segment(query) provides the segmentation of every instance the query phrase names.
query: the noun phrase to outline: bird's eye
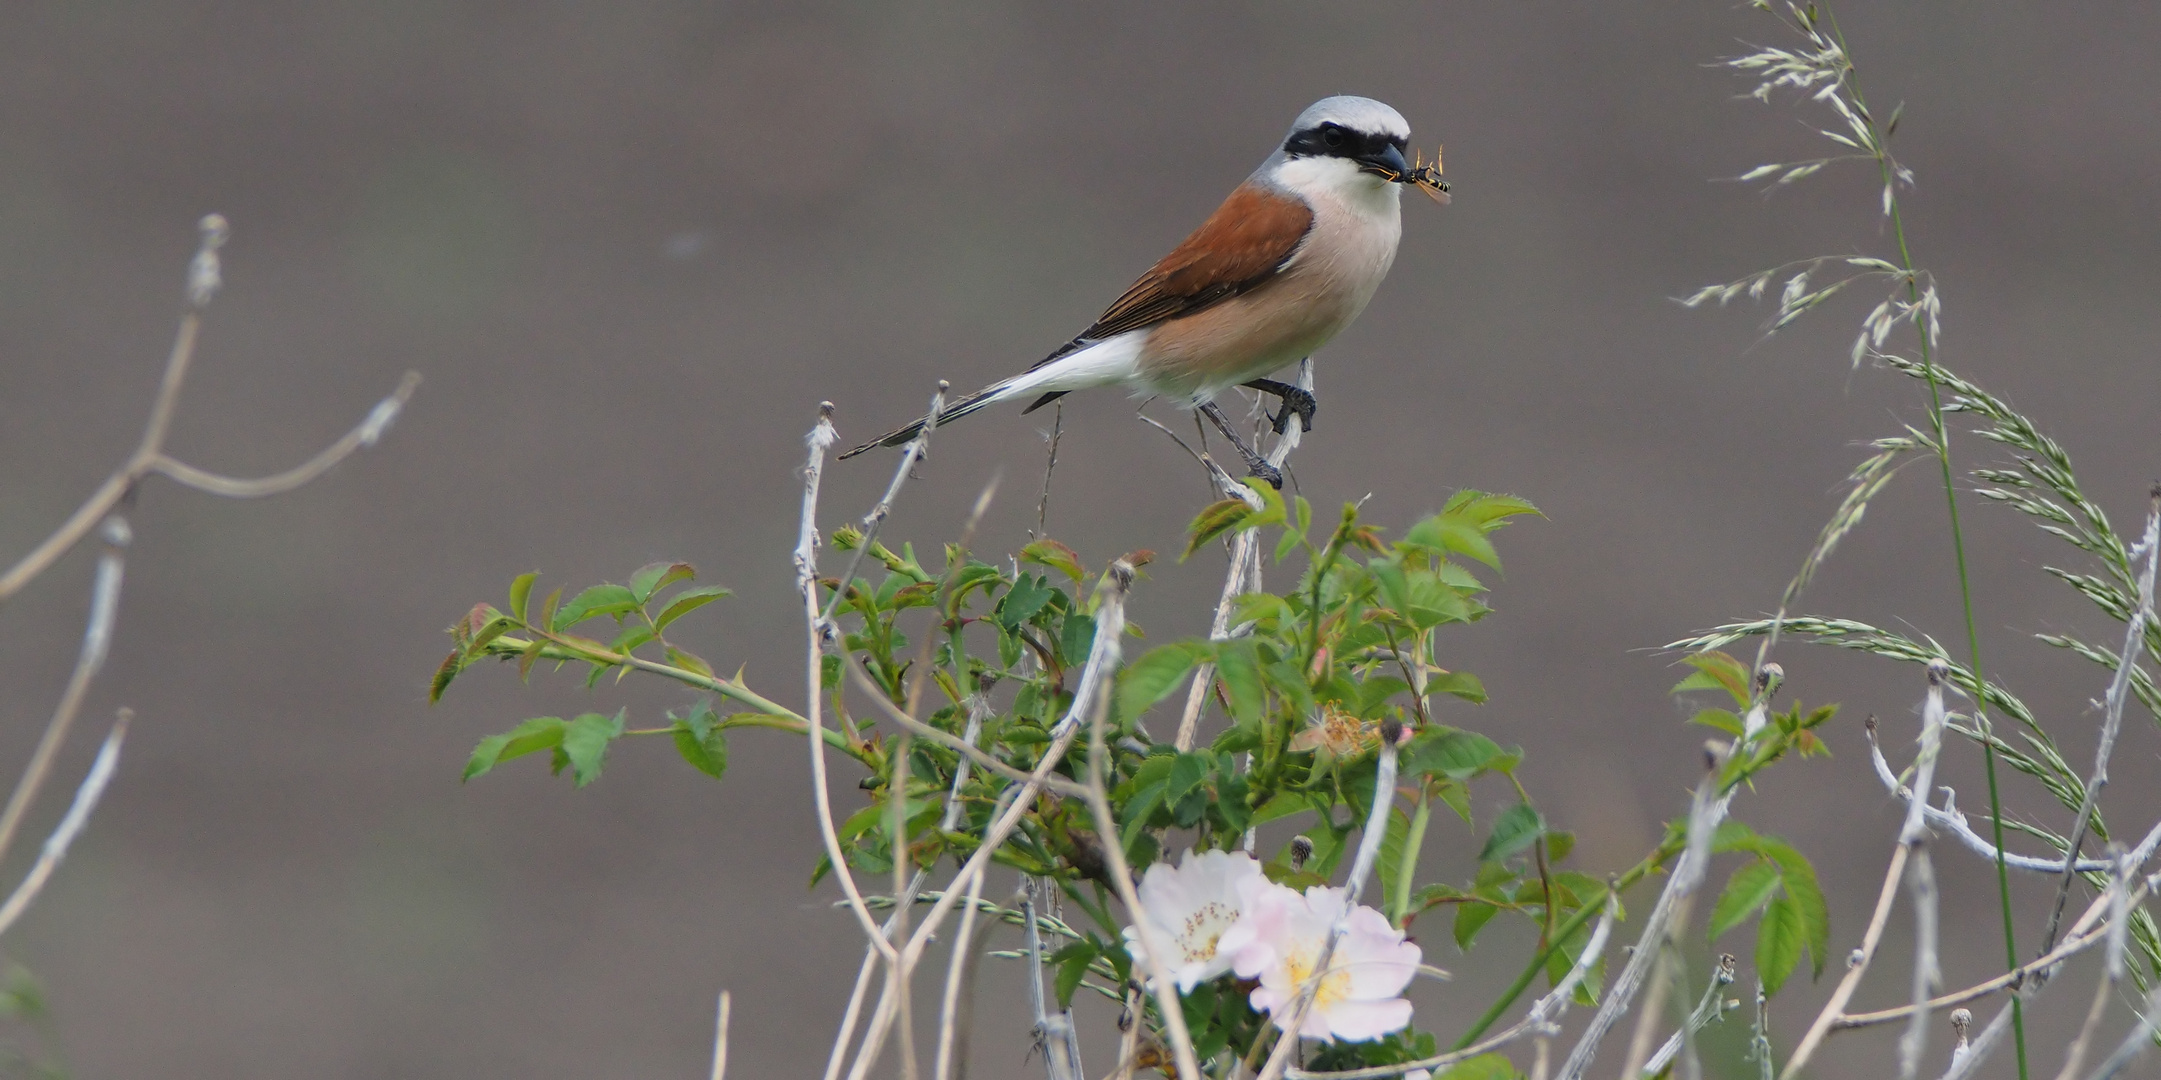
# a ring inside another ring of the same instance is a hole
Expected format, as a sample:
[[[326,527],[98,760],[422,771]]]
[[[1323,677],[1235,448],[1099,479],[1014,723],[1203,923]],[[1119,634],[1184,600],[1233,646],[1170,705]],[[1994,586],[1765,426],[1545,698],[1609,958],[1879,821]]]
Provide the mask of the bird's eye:
[[[1344,144],[1346,136],[1344,130],[1333,123],[1322,125],[1321,132],[1323,142],[1330,147],[1340,147]]]

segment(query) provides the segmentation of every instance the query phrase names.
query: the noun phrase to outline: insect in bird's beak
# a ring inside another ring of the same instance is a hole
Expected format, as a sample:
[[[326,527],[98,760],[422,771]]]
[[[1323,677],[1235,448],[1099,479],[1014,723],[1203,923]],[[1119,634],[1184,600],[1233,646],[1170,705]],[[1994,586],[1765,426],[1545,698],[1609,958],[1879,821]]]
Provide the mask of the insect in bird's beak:
[[[1429,164],[1424,162],[1421,155],[1415,157],[1409,169],[1401,175],[1391,178],[1396,182],[1409,184],[1424,192],[1438,204],[1445,205],[1450,203],[1450,185],[1442,176],[1442,147],[1437,146],[1435,160]]]

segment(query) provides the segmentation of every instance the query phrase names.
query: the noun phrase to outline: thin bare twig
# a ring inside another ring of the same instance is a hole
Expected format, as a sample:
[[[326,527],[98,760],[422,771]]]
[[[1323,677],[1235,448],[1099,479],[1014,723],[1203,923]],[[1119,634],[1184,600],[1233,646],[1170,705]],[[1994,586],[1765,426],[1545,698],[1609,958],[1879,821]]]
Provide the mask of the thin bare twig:
[[[2138,1016],[2138,1021],[2119,1046],[2092,1076],[2091,1080],[2112,1080],[2141,1056],[2152,1041],[2157,1030],[2156,1021],[2157,1012],[2161,1012],[2161,986],[2147,995]]]
[[[1688,845],[1650,913],[1635,948],[1558,1073],[1558,1080],[1580,1080],[1595,1058],[1603,1038],[1626,1012],[1655,962],[1664,956],[1670,928],[1686,910],[1685,902],[1703,878],[1710,855],[1710,842],[1735,793],[1717,793],[1718,774],[1726,755],[1707,749],[1707,769],[1692,801],[1688,832]],[[1631,1045],[1632,1067],[1622,1073],[1631,1076],[1650,1051],[1648,1034],[1641,1037],[1641,1054]],[[1769,708],[1761,690],[1750,714]],[[1646,1015],[1657,1011],[1647,1004]]]
[[[64,743],[91,684],[107,658],[124,575],[124,553],[133,536],[125,518],[116,515],[107,520],[101,532],[105,544],[93,583],[90,609],[78,658],[60,701],[0,817],[0,857],[4,857],[50,771],[58,751]]]
[[[711,1080],[724,1080],[727,1060],[729,1019],[731,1003],[729,991],[723,990],[718,997],[715,1039],[712,1068],[710,1074]]]
[[[1090,807],[1116,890],[1139,932],[1159,1009],[1171,1040],[1178,1080],[1202,1080],[1203,1076],[1185,1020],[1177,989],[1166,960],[1172,953],[1159,929],[1144,914],[1108,800],[1105,777],[1109,749],[1104,734],[1110,696],[1103,694],[1091,712],[1091,750],[1089,762],[1087,803]],[[1117,640],[1124,630],[1124,599],[1133,579],[1134,568],[1122,558],[1112,564],[1097,614],[1096,643],[1100,649],[1108,639],[1107,666],[1116,666],[1119,650]],[[1098,656],[1091,655],[1091,667]]]
[[[0,907],[0,934],[5,934],[36,898],[83,829],[116,768],[122,743],[133,715],[131,710],[123,708],[77,791],[68,811],[42,847],[39,858],[25,878]]]
[[[1996,847],[1972,828],[1964,814],[1956,810],[1955,793],[1946,787],[1945,807],[1941,810],[1923,801],[1921,807],[1926,823],[1932,828],[1949,834],[1971,850],[1992,862],[1999,858]],[[1875,724],[1872,717],[1866,728],[1873,764],[1879,778],[1892,796],[1903,802],[1912,802],[1915,798],[1913,790],[1902,783],[1892,771],[1877,742]],[[2002,859],[2009,869],[2051,874],[2063,872],[2065,860],[2004,853]],[[2106,859],[2080,859],[2074,865],[2079,872],[2096,872],[2108,870],[2112,864]]]
[[[1926,1047],[1930,996],[1941,980],[1937,957],[1937,914],[1935,881],[1932,864],[1925,844],[1928,834],[1923,812],[1924,802],[1918,798],[1909,802],[1899,841],[1912,851],[1906,870],[1915,908],[1916,944],[1910,999],[1914,1010],[1898,1048],[1901,1080],[1914,1080]],[[1938,662],[1927,666],[1928,687],[1923,712],[1919,751],[1915,766],[1915,791],[1931,791],[1941,748],[1941,736],[1946,722],[1945,685],[1949,675],[1948,663]]]
[[[1697,1032],[1714,1020],[1721,1020],[1726,1010],[1724,991],[1735,980],[1737,959],[1731,954],[1723,954],[1715,971],[1696,1007],[1677,1031],[1645,1062],[1639,1075],[1649,1077],[1660,1077]]]
[[[409,371],[391,397],[378,404],[355,430],[301,467],[258,481],[235,480],[195,469],[165,456],[164,447],[200,334],[202,313],[221,284],[219,251],[230,231],[222,215],[211,214],[200,221],[201,242],[189,268],[187,289],[188,309],[184,312],[137,449],[52,534],[0,576],[1,604],[60,559],[128,498],[146,476],[160,472],[182,483],[213,494],[245,498],[280,493],[310,481],[358,449],[373,445],[417,386],[418,375]]]
[[[2161,487],[2156,488],[2142,540],[2131,548],[2128,561],[2135,563],[2142,553],[2147,563],[2139,578],[2137,601],[2127,620],[2125,643],[2119,654],[2117,669],[2105,695],[2104,718],[2093,770],[2089,776],[2067,846],[2066,867],[2058,888],[2040,951],[2046,953],[2053,944],[2075,874],[2068,864],[2079,855],[2100,791],[2108,782],[2108,766],[2120,727],[2123,709],[2144,637],[2144,624],[2154,617],[2156,558],[2161,552]]]
[[[1621,1076],[1639,1076],[1652,1049],[1651,1043],[1669,981],[1665,974],[1679,961],[1681,938],[1687,927],[1695,891],[1705,877],[1712,852],[1712,840],[1734,793],[1718,794],[1720,768],[1739,748],[1738,744],[1706,749],[1707,770],[1693,801],[1684,851],[1647,924],[1634,954],[1600,1010],[1602,1016],[1611,1008],[1614,1022],[1643,977],[1640,973],[1646,961],[1653,969]],[[1598,1018],[1594,1016],[1591,1028],[1575,1048],[1561,1074],[1565,1080],[1580,1076],[1595,1055]],[[1744,731],[1761,728],[1768,701],[1769,684],[1759,683],[1756,701],[1744,723]],[[1630,971],[1639,971],[1636,984],[1627,982]]]
[[[151,462],[147,471],[158,473],[191,488],[222,497],[240,499],[253,499],[286,493],[310,483],[359,450],[374,446],[412,397],[422,379],[417,372],[408,371],[390,395],[379,402],[358,425],[309,460],[283,472],[255,479],[232,478],[202,470],[160,452]]]
[[[942,1003],[940,1031],[934,1075],[935,1080],[954,1080],[956,1060],[965,1073],[966,1047],[969,1025],[965,1016],[968,975],[972,969],[971,943],[980,902],[982,875],[977,875],[972,881],[966,904],[952,944],[948,976]]]
[[[815,811],[832,871],[870,942],[889,963],[897,959],[896,951],[866,907],[838,839],[831,808],[824,751],[822,660],[827,642],[834,635],[829,619],[819,606],[816,551],[820,541],[816,523],[818,496],[826,452],[838,437],[831,423],[832,403],[822,401],[817,422],[806,440],[809,450],[798,542],[794,557],[798,586],[807,614],[807,683],[805,708]]]

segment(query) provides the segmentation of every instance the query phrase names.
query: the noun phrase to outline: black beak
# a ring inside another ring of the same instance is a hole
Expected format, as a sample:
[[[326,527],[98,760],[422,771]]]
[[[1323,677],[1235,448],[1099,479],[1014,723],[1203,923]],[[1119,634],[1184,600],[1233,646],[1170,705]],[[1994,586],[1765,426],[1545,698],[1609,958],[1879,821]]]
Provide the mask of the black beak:
[[[1383,147],[1379,152],[1366,154],[1355,159],[1359,164],[1361,171],[1372,173],[1391,181],[1402,181],[1412,170],[1399,149],[1391,144]]]

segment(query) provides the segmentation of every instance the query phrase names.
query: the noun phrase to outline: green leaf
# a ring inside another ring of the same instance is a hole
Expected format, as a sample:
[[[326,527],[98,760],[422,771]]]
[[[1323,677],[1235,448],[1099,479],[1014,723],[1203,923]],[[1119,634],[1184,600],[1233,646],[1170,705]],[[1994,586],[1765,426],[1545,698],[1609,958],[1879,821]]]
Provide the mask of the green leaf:
[[[522,574],[515,578],[510,588],[509,597],[509,614],[520,623],[526,623],[527,606],[531,589],[539,574],[535,571]]]
[[[617,615],[636,610],[640,605],[629,589],[619,585],[603,584],[588,588],[556,610],[549,628],[558,632],[568,629],[587,619],[603,615]]]
[[[650,642],[657,636],[651,627],[638,623],[629,623],[608,646],[609,651],[621,654],[629,654],[639,647]]]
[[[1443,513],[1464,517],[1489,532],[1505,523],[1507,518],[1520,515],[1544,516],[1533,504],[1519,497],[1509,495],[1488,493],[1465,489],[1454,494],[1444,508]]]
[[[1097,622],[1090,616],[1076,613],[1066,616],[1061,627],[1059,649],[1068,664],[1079,665],[1089,654],[1093,645]]]
[[[1231,718],[1240,725],[1257,723],[1261,717],[1267,700],[1256,643],[1249,637],[1222,641],[1217,648],[1217,673],[1223,684]]]
[[[1683,662],[1697,669],[1695,673],[1684,679],[1669,692],[1678,693],[1704,689],[1724,689],[1738,705],[1745,708],[1752,696],[1749,684],[1749,667],[1730,655],[1714,649],[1683,658]]]
[[[673,739],[681,757],[694,767],[716,779],[723,778],[727,767],[728,755],[724,731],[707,722],[702,732],[690,720],[678,720],[673,729]],[[708,707],[705,714],[708,718],[711,714]]]
[[[1073,996],[1099,951],[1093,942],[1083,940],[1074,942],[1060,949],[1049,958],[1057,965],[1055,981],[1057,999],[1061,1008],[1070,1008]]]
[[[1690,718],[1690,723],[1711,727],[1737,737],[1744,734],[1745,728],[1739,717],[1729,710],[1714,708],[1699,711]]]
[[[1478,733],[1444,728],[1436,728],[1419,733],[1405,750],[1400,767],[1402,773],[1409,776],[1438,774],[1457,780],[1467,779],[1485,770],[1502,752],[1493,741]]]
[[[1152,649],[1118,673],[1117,715],[1126,722],[1136,718],[1174,691],[1195,665],[1210,656],[1213,651],[1205,642],[1178,642]]]
[[[1520,803],[1501,812],[1479,856],[1480,862],[1496,862],[1504,860],[1530,847],[1543,832],[1544,824],[1536,810],[1528,804]]]
[[[996,616],[999,622],[1009,630],[1014,630],[1034,617],[1050,601],[1056,590],[1048,586],[1044,577],[1023,575],[1016,579],[996,608]]]
[[[1782,896],[1772,900],[1764,909],[1759,926],[1755,959],[1755,964],[1767,994],[1776,994],[1797,965],[1803,946],[1804,932],[1799,911],[1791,899]]]
[[[1709,939],[1714,941],[1728,930],[1751,917],[1779,892],[1780,876],[1776,864],[1765,860],[1757,860],[1740,867],[1731,875],[1714,908],[1709,925]]]
[[[671,646],[664,651],[669,664],[695,673],[710,679],[714,677],[714,672],[710,665],[700,657]],[[837,671],[839,658],[829,656],[823,659],[831,660]],[[826,682],[829,687],[837,682],[837,680]]]
[[[1812,955],[1812,977],[1820,977],[1825,965],[1829,948],[1829,916],[1827,902],[1811,864],[1800,852],[1785,843],[1762,837],[1762,851],[1778,864],[1786,895],[1799,919],[1804,941]]]
[[[572,769],[574,786],[583,788],[599,776],[607,748],[623,732],[627,708],[612,717],[596,713],[583,714],[570,721],[563,729],[560,741],[560,751]]]
[[[1449,672],[1429,679],[1428,687],[1429,693],[1446,693],[1474,703],[1482,704],[1487,701],[1487,694],[1480,679],[1469,672]]]
[[[1040,565],[1060,571],[1077,584],[1087,575],[1081,564],[1078,555],[1072,548],[1055,540],[1046,538],[1029,544],[1022,548],[1018,557],[1020,561]]]
[[[453,650],[438,668],[431,680],[429,698],[431,704],[438,702],[456,676],[463,670],[465,654],[463,650]]]
[[[1460,950],[1468,951],[1477,934],[1500,909],[1489,903],[1465,902],[1457,905],[1452,930],[1454,939]]]
[[[1520,1075],[1507,1057],[1499,1053],[1489,1053],[1460,1063],[1437,1075],[1432,1080],[1516,1080]]]
[[[731,590],[718,586],[707,586],[682,591],[674,595],[660,613],[654,617],[654,629],[656,633],[663,631],[669,624],[695,609],[720,598],[731,595]]]
[[[1462,554],[1497,569],[1501,568],[1498,555],[1491,542],[1476,522],[1444,512],[1419,522],[1407,531],[1402,542],[1407,545]]]
[[[1191,523],[1187,545],[1181,557],[1181,562],[1207,543],[1241,526],[1257,513],[1241,499],[1223,499],[1206,507]]]
[[[1180,754],[1173,762],[1167,781],[1166,801],[1176,805],[1203,785],[1212,771],[1215,761],[1213,754],[1205,750]]]
[[[562,587],[557,587],[544,600],[540,616],[537,620],[529,620],[529,625],[544,628],[552,628],[554,624],[553,620],[562,594]],[[535,642],[536,647],[541,643]]]
[[[1400,876],[1406,872],[1415,872],[1415,867],[1403,867],[1404,849],[1408,839],[1409,817],[1401,808],[1392,808],[1378,854],[1378,873],[1383,897],[1395,896]]]
[[[557,717],[540,717],[527,720],[509,732],[484,738],[476,747],[463,773],[462,780],[468,781],[486,773],[501,762],[535,752],[560,746],[566,722]]]
[[[661,590],[677,581],[690,580],[695,577],[694,567],[682,562],[656,562],[641,568],[631,575],[628,587],[638,604],[642,606]]]

